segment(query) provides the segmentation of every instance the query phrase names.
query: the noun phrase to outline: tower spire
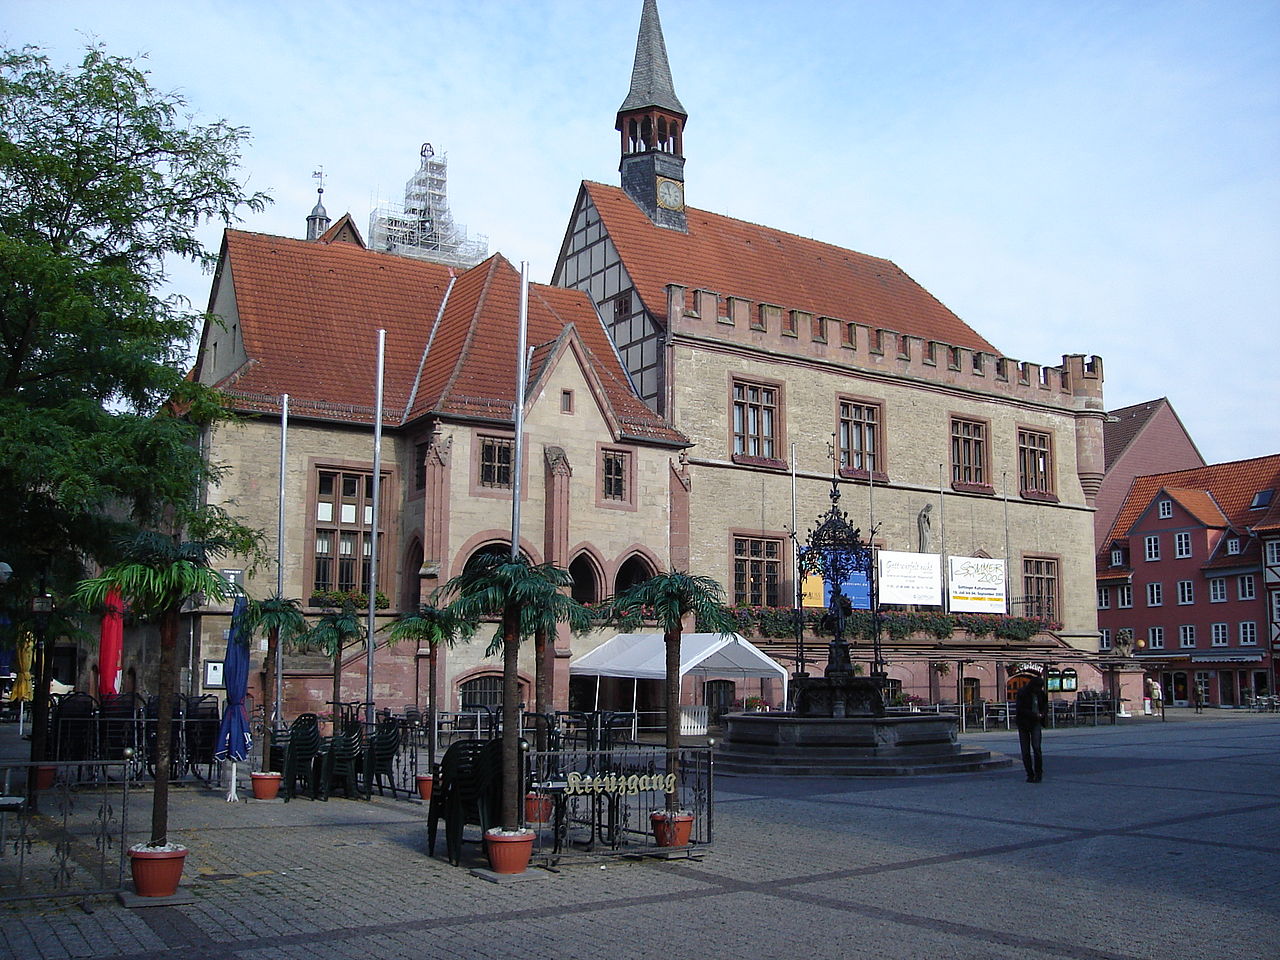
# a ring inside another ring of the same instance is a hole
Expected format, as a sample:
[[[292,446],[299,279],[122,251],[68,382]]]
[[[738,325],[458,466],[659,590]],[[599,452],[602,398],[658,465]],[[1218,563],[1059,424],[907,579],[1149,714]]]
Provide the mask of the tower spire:
[[[322,203],[324,176],[322,167],[313,173],[313,178],[317,179],[317,201],[313,209],[307,218],[307,240],[312,241],[318,240],[328,229],[330,225],[330,220]]]
[[[684,232],[687,228],[684,199],[684,181],[683,130],[688,117],[674,89],[656,0],[644,0],[629,91],[617,114],[615,129],[621,133],[621,151],[620,170],[623,189],[656,225]]]
[[[674,90],[661,24],[655,0],[644,0],[629,93],[620,108],[619,113],[650,107],[658,107],[687,118],[686,113]]]

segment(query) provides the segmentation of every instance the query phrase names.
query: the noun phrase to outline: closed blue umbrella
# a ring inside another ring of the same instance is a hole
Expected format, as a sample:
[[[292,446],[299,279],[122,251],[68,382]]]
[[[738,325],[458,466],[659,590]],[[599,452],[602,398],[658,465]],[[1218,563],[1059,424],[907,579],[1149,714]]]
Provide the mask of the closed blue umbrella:
[[[247,607],[246,599],[242,596],[235,601],[225,657],[223,674],[226,691],[226,702],[216,741],[214,760],[232,760],[228,802],[237,801],[235,763],[248,759],[252,743],[244,702],[246,697],[249,666],[249,639],[241,627],[241,622]]]

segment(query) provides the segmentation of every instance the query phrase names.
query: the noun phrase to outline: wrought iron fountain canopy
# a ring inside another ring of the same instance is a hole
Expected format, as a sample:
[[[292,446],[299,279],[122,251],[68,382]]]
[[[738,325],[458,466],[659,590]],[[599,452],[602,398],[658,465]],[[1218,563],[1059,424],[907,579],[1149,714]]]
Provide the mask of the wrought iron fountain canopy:
[[[830,495],[831,505],[812,528],[799,552],[799,567],[803,574],[819,574],[830,587],[831,594],[826,624],[832,635],[823,679],[805,679],[796,694],[797,711],[810,715],[841,716],[868,713],[878,715],[884,712],[882,691],[884,668],[880,647],[880,629],[872,543],[862,538],[860,528],[855,528],[839,505],[840,495],[838,482],[833,479]],[[865,574],[869,585],[872,620],[872,670],[869,678],[855,677],[846,630],[846,622],[853,606],[843,587],[856,572]]]

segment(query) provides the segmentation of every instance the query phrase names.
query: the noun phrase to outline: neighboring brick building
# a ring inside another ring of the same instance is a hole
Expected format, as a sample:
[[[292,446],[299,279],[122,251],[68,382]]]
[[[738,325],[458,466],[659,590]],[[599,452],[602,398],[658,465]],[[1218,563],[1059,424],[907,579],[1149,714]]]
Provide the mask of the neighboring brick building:
[[[1105,475],[1095,501],[1095,548],[1100,549],[1114,522],[1135,476],[1204,466],[1204,460],[1167,397],[1109,411],[1104,427]]]
[[[1162,682],[1167,701],[1189,703],[1198,685],[1203,703],[1233,707],[1276,689],[1272,655],[1280,590],[1280,526],[1277,522],[1276,493],[1280,485],[1280,454],[1264,457],[1135,478],[1097,560],[1098,606],[1103,646],[1111,646],[1124,631],[1133,638],[1137,656],[1148,663],[1149,674]]]

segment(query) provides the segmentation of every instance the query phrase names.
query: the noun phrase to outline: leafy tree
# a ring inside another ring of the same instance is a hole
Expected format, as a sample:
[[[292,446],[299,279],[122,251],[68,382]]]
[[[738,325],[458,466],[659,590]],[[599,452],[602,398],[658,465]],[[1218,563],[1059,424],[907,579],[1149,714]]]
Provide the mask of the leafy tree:
[[[186,516],[179,527],[190,539],[182,540],[180,535],[144,530],[123,546],[123,559],[104,570],[100,576],[82,581],[72,599],[89,607],[103,604],[112,589],[118,589],[136,615],[159,622],[161,660],[159,666],[156,735],[156,761],[150,846],[162,846],[167,842],[168,794],[171,760],[171,728],[178,667],[177,644],[182,603],[198,592],[215,601],[226,601],[240,589],[211,566],[218,557],[230,554],[249,558],[254,569],[264,560],[260,534],[234,521],[218,508],[206,507]]]
[[[241,623],[248,637],[264,634],[267,636],[265,697],[272,705],[267,712],[263,744],[263,770],[272,771],[271,751],[273,740],[274,724],[281,722],[281,717],[275,715],[276,661],[280,643],[291,645],[301,643],[309,631],[300,600],[285,598],[277,592],[261,600],[250,598]]]
[[[455,597],[449,607],[462,622],[474,624],[487,617],[500,617],[500,625],[490,649],[501,648],[503,657],[502,750],[503,765],[502,824],[504,830],[516,830],[520,820],[519,812],[523,794],[519,757],[519,645],[522,637],[534,634],[540,628],[553,632],[556,624],[565,623],[578,632],[590,629],[591,619],[588,609],[562,591],[573,583],[568,572],[552,564],[534,565],[522,555],[515,558],[490,554],[482,554],[472,558],[463,571],[443,586],[444,595]]]
[[[319,649],[332,660],[333,679],[332,696],[334,716],[334,731],[338,730],[338,716],[341,699],[341,679],[343,650],[347,644],[364,635],[365,628],[354,602],[348,597],[339,609],[330,609],[314,623],[307,635],[308,646]]]
[[[614,603],[615,616],[622,630],[632,631],[645,620],[655,620],[664,633],[665,655],[665,693],[666,745],[668,752],[668,772],[678,773],[680,738],[680,681],[681,641],[685,620],[692,615],[701,630],[729,635],[736,631],[737,623],[732,612],[724,603],[724,589],[716,580],[672,569],[632,586],[617,596]],[[677,793],[667,795],[667,808],[672,811],[678,807]]]
[[[0,382],[0,542],[17,575],[6,591],[6,607],[15,608],[44,581],[57,594],[80,579],[83,559],[113,562],[113,545],[136,523],[154,522],[167,506],[189,506],[210,471],[196,441],[203,426],[225,414],[216,393],[184,377],[187,349],[202,319],[181,297],[163,294],[167,257],[210,263],[216,258],[201,245],[196,233],[206,221],[234,222],[238,210],[262,210],[266,195],[246,191],[234,174],[248,132],[220,121],[201,125],[188,119],[183,98],[155,90],[135,62],[90,46],[78,68],[57,69],[36,48],[0,49]]]
[[[427,603],[420,605],[417,611],[403,613],[387,627],[383,628],[388,634],[391,644],[410,639],[418,644],[427,644],[429,649],[429,683],[427,708],[428,751],[433,763],[436,752],[436,692],[438,681],[438,646],[452,647],[459,639],[469,639],[474,631],[474,625],[461,621],[452,609]]]

